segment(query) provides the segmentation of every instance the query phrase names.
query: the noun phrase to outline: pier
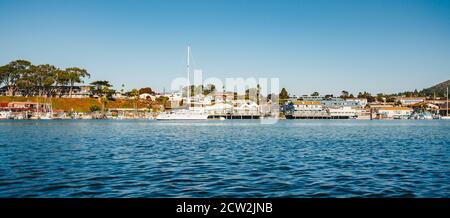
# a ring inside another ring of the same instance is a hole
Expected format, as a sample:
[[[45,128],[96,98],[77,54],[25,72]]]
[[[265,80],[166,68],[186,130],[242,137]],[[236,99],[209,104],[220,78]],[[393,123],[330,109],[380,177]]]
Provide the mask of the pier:
[[[239,120],[246,119],[260,119],[261,117],[261,115],[234,115],[231,114],[227,115],[210,115],[209,114],[208,119],[219,119],[223,118],[228,119],[235,119]]]
[[[318,116],[300,116],[290,115],[286,115],[286,119],[350,119],[350,117],[348,116],[332,116],[328,115]]]

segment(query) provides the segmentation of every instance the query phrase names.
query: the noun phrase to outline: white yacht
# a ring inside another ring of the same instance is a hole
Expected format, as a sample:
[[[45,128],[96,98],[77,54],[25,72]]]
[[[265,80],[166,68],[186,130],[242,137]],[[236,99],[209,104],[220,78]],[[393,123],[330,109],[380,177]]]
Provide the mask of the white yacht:
[[[163,113],[157,114],[159,115],[155,118],[158,120],[205,120],[208,118],[208,114],[204,112],[200,111],[191,110],[181,109],[183,110],[178,110],[173,112]]]
[[[172,112],[164,113],[159,113],[156,118],[156,120],[206,120],[208,117],[208,113],[201,109],[199,109],[194,107],[190,107],[187,109],[180,109]],[[190,81],[189,83],[190,77],[190,44],[187,48],[187,73],[188,87],[190,87]],[[190,92],[190,88],[188,88],[187,91],[187,105],[191,105]]]
[[[10,119],[9,118],[11,113],[8,111],[0,111],[0,120]]]

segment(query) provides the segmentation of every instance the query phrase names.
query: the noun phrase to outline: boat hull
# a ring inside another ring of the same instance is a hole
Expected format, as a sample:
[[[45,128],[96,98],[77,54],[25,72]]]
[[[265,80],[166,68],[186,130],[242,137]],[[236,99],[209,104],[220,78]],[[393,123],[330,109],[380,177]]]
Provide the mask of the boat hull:
[[[183,114],[184,115],[172,114],[169,114],[165,115],[160,115],[155,119],[158,120],[207,120],[208,116],[207,114],[191,114],[187,115]]]

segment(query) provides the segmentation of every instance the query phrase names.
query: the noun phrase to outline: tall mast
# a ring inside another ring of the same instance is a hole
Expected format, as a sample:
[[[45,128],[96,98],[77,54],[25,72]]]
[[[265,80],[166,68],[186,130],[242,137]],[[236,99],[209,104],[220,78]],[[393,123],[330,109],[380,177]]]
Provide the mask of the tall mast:
[[[190,88],[191,90],[190,81],[190,45],[189,43],[187,50],[187,79],[188,83],[187,98],[188,107],[190,107]]]
[[[448,112],[449,102],[449,96],[448,98],[449,94],[449,89],[447,85],[447,103],[446,110],[447,108],[446,113],[447,117],[448,116]]]

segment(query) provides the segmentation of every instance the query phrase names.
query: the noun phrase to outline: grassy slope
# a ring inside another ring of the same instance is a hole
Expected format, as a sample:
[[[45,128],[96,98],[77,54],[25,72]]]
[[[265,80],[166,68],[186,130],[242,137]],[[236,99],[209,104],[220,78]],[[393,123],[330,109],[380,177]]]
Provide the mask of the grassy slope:
[[[0,96],[0,102],[15,102],[13,101],[22,102],[29,101],[36,102],[39,98],[39,102],[47,102],[47,103],[51,102],[53,109],[58,109],[66,111],[88,112],[90,111],[90,107],[94,105],[101,107],[101,103],[97,99],[91,98],[52,98],[48,98],[45,101],[44,98],[32,97],[20,97]],[[134,101],[132,100],[117,99],[117,100],[108,102],[107,105],[108,108],[134,108]],[[138,101],[138,108],[143,108],[147,106],[144,101]]]

